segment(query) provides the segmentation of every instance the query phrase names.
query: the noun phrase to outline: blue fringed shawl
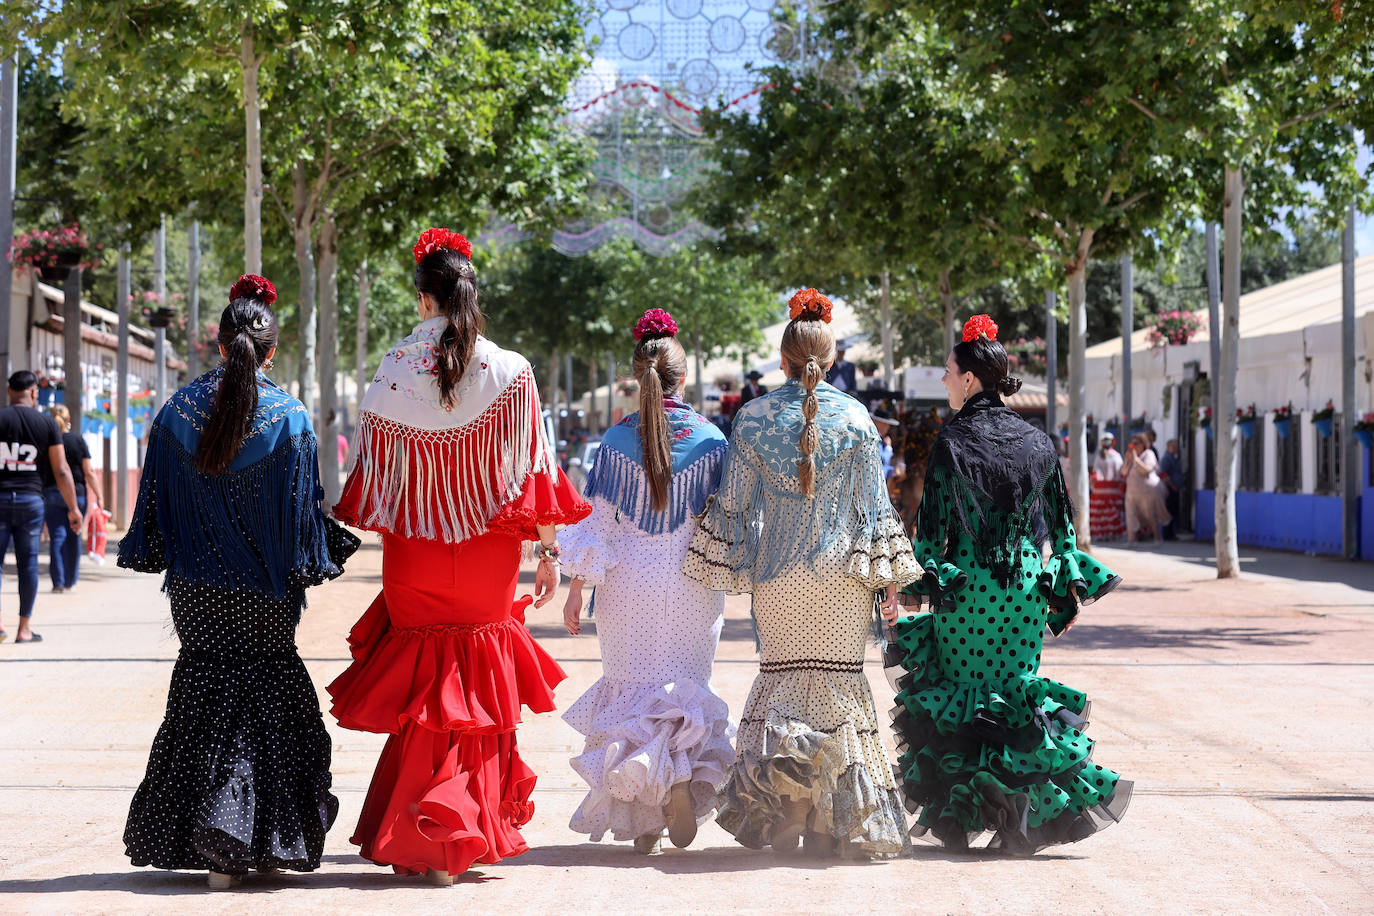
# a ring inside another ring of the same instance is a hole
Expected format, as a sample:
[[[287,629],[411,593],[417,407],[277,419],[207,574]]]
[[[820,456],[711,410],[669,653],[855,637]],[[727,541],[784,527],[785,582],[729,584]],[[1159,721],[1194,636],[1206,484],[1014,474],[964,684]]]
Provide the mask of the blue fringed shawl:
[[[357,546],[357,539],[326,519],[322,512],[316,441],[304,405],[259,373],[259,406],[242,449],[225,473],[207,474],[196,469],[195,458],[201,431],[210,414],[223,369],[215,368],[176,393],[161,409],[150,432],[136,507],[129,529],[121,543],[118,565],[146,572],[166,571],[195,583],[217,588],[248,589],[282,599],[289,592],[340,575],[342,560]]]
[[[726,448],[725,436],[709,421],[677,399],[664,399],[672,447],[672,477],[665,511],[653,511],[649,488],[643,468],[638,412],[627,417],[607,432],[597,453],[593,470],[588,476],[585,495],[589,500],[596,496],[614,505],[620,514],[649,535],[675,531],[692,515],[699,515],[719,484],[722,458]]]

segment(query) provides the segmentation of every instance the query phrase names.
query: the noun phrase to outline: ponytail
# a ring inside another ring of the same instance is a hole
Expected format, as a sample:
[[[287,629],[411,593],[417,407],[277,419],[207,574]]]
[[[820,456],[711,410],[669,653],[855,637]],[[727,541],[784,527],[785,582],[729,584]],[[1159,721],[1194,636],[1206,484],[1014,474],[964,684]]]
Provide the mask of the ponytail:
[[[258,407],[258,389],[257,372],[277,343],[277,325],[275,315],[268,305],[254,299],[240,298],[232,301],[221,315],[218,340],[224,351],[223,371],[210,416],[200,434],[195,465],[202,472],[217,474],[226,470],[240,451]]]
[[[801,382],[806,393],[801,406],[804,423],[798,445],[803,458],[797,463],[799,486],[804,495],[811,498],[814,494],[815,463],[813,455],[817,448],[819,439],[814,422],[818,409],[818,399],[814,390],[823,377],[823,371],[817,358],[813,353],[807,359],[801,375]]]
[[[633,371],[640,384],[640,415],[639,430],[643,465],[654,511],[659,512],[667,508],[668,492],[672,477],[671,440],[663,403],[664,393],[676,391],[686,373],[686,353],[674,336],[644,338],[636,347],[633,359]]]
[[[441,247],[424,256],[416,266],[414,281],[417,291],[430,294],[449,323],[439,338],[436,359],[437,379],[442,406],[450,409],[457,404],[456,391],[471,362],[477,338],[483,330],[483,318],[479,306],[475,270],[470,260],[458,250]]]
[[[815,477],[815,463],[814,456],[819,444],[819,436],[814,421],[820,405],[815,390],[823,379],[826,366],[834,359],[835,341],[827,322],[807,311],[793,319],[784,331],[781,346],[781,355],[788,374],[798,378],[805,392],[801,410],[804,422],[799,441],[799,450],[802,456],[797,463],[798,482],[801,492],[809,498],[814,497]]]

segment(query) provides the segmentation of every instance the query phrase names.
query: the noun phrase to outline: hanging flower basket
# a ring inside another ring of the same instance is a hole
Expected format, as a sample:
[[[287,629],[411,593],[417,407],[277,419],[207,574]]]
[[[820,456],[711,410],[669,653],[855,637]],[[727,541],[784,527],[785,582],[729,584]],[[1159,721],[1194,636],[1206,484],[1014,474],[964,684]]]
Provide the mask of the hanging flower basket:
[[[1312,421],[1319,435],[1324,439],[1330,438],[1332,431],[1334,412],[1333,402],[1329,400],[1324,408],[1315,412],[1313,415]]]
[[[1354,432],[1356,437],[1365,449],[1374,449],[1374,411],[1366,414],[1354,425]]]
[[[1203,327],[1203,323],[1199,316],[1194,313],[1185,311],[1173,311],[1152,316],[1148,326],[1147,340],[1151,347],[1157,349],[1170,345],[1179,346],[1187,344]]]
[[[1273,420],[1277,436],[1281,439],[1287,439],[1291,432],[1291,423],[1292,409],[1290,404],[1278,408],[1274,411]]]
[[[1197,426],[1204,429],[1209,440],[1213,439],[1214,434],[1212,426],[1212,411],[1210,407],[1204,407],[1198,412]]]
[[[18,235],[11,244],[8,258],[15,266],[36,269],[44,280],[51,282],[63,282],[73,268],[89,270],[99,266],[101,246],[91,247],[85,234],[76,223],[57,230],[36,230]]]
[[[1236,420],[1237,426],[1242,436],[1247,440],[1253,438],[1257,416],[1255,405],[1253,404],[1246,409],[1238,409],[1236,415]]]

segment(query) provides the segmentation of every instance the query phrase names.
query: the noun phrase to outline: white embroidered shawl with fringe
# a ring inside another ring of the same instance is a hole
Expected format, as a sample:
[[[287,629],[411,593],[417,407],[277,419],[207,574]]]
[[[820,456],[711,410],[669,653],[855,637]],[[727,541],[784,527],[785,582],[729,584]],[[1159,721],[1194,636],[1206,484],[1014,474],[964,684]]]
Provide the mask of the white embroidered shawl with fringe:
[[[456,390],[456,403],[450,410],[441,404],[436,367],[437,346],[448,320],[440,317],[423,322],[385,356],[362,402],[348,466],[349,476],[335,516],[354,527],[410,537],[457,543],[483,533],[503,508],[520,497],[532,473],[555,473],[558,464],[544,431],[536,382],[528,360],[479,336],[470,362]]]

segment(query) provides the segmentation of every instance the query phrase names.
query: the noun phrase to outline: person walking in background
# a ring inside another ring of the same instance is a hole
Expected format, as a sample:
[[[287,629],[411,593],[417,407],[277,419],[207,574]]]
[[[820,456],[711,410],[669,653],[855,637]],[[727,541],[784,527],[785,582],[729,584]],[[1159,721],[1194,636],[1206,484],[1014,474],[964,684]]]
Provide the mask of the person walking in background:
[[[0,566],[12,541],[15,549],[19,599],[19,620],[15,643],[39,642],[43,637],[32,631],[31,622],[38,586],[38,556],[45,515],[44,490],[44,472],[50,473],[66,509],[62,527],[74,534],[82,529],[83,518],[59,429],[52,417],[36,409],[38,381],[33,371],[21,370],[11,375],[8,381],[8,406],[0,409]],[[0,625],[0,642],[9,636]]]
[[[964,852],[972,839],[990,830],[990,848],[1026,856],[1050,845],[1079,841],[1123,817],[1133,785],[1091,759],[1094,742],[1086,737],[1088,700],[1082,692],[1038,675],[1044,629],[1062,634],[1083,605],[1109,594],[1122,580],[1097,560],[1077,549],[1071,502],[1052,441],[1003,404],[1002,397],[1020,390],[1020,380],[1008,375],[1008,359],[991,317],[977,314],[964,323],[962,340],[948,356],[943,382],[956,415],[940,431],[927,466],[926,487],[917,522],[914,549],[925,575],[909,589],[932,611],[898,620],[888,654],[888,669],[903,668],[893,722],[900,754],[897,766],[908,809],[917,815],[914,835],[929,835],[950,849]],[[1042,562],[1042,538],[1051,538],[1051,555]]]
[[[1159,463],[1158,473],[1165,486],[1165,507],[1170,517],[1163,530],[1164,540],[1175,540],[1181,508],[1181,498],[1185,481],[1186,472],[1183,463],[1179,441],[1175,439],[1171,439],[1166,442],[1166,450]]]
[[[683,571],[714,590],[750,595],[762,663],[740,720],[736,758],[721,792],[717,823],[746,847],[793,852],[800,837],[812,856],[894,857],[908,847],[905,819],[863,664],[876,595],[888,620],[896,618],[896,590],[918,576],[910,544],[888,498],[875,426],[863,405],[822,380],[835,355],[830,300],[811,288],[793,295],[780,350],[787,383],[739,413],[728,447],[722,482],[690,545]],[[798,898],[790,906],[806,910],[809,901]]]
[[[747,403],[767,393],[768,389],[761,384],[762,374],[756,370],[751,370],[745,377],[745,383],[742,388],[738,404],[735,410],[736,414]]]
[[[1171,517],[1165,506],[1165,487],[1157,472],[1158,460],[1145,433],[1137,433],[1131,439],[1125,461],[1124,472],[1126,480],[1126,521],[1128,540],[1132,542],[1142,539],[1142,535],[1148,535],[1148,540],[1156,542],[1160,540],[1162,526],[1170,521]]]
[[[331,740],[322,720],[316,690],[294,644],[305,600],[305,589],[341,575],[343,564],[361,542],[324,516],[315,437],[305,407],[264,375],[278,340],[274,287],[266,278],[247,274],[234,283],[218,326],[218,343],[223,362],[171,396],[152,424],[135,510],[119,551],[119,567],[162,574],[180,647],[171,679],[165,717],[153,742],[146,772],[131,804],[123,839],[132,864],[167,869],[208,869],[211,888],[228,889],[251,870],[315,871],[339,804],[330,790]]]
[[[845,359],[846,348],[845,341],[842,339],[836,342],[834,362],[827,371],[825,375],[825,381],[838,390],[852,396],[857,393],[856,374],[856,366]]]
[[[50,541],[50,574],[54,593],[66,592],[74,587],[78,579],[82,547],[81,533],[72,531],[67,516],[67,503],[52,473],[49,469],[45,474],[45,519]],[[66,406],[58,404],[48,409],[61,431],[65,457],[72,475],[78,507],[83,514],[82,531],[86,528],[93,514],[102,510],[98,477],[92,465],[89,449],[81,433],[72,429],[70,412]]]
[[[707,499],[718,488],[725,436],[681,399],[688,364],[672,317],[661,309],[649,309],[636,325],[632,375],[640,382],[640,409],[606,432],[585,492],[593,507],[590,517],[563,532],[564,572],[574,577],[563,612],[568,632],[579,634],[584,584],[596,588],[596,629],[601,647],[603,675],[562,717],[585,737],[585,747],[571,764],[591,788],[572,818],[570,828],[598,840],[609,830],[616,840],[633,840],[639,853],[656,852],[665,826],[675,847],[689,846],[699,825],[715,810],[717,792],[734,757],[728,705],[710,687],[713,660],[723,624],[723,595],[685,577],[680,570]]]
[[[1115,448],[1115,435],[1105,430],[1099,438],[1099,449],[1093,461],[1090,495],[1090,528],[1093,539],[1101,541],[1118,541],[1126,537],[1125,513],[1126,485],[1122,475],[1123,458]]]
[[[382,591],[348,635],[354,662],[329,685],[333,714],[344,728],[388,734],[351,840],[372,861],[447,887],[475,862],[492,864],[529,850],[518,829],[533,816],[534,773],[518,754],[516,735],[522,705],[538,713],[554,710],[554,688],[567,675],[535,642],[523,623],[530,596],[515,600],[523,541],[540,541],[535,606],[551,601],[560,573],[556,525],[579,522],[591,512],[559,467],[546,436],[533,370],[525,358],[484,338],[471,245],[463,235],[432,227],[413,246],[419,325],[387,353],[359,408],[353,465],[334,515],[348,525],[382,533]]]

